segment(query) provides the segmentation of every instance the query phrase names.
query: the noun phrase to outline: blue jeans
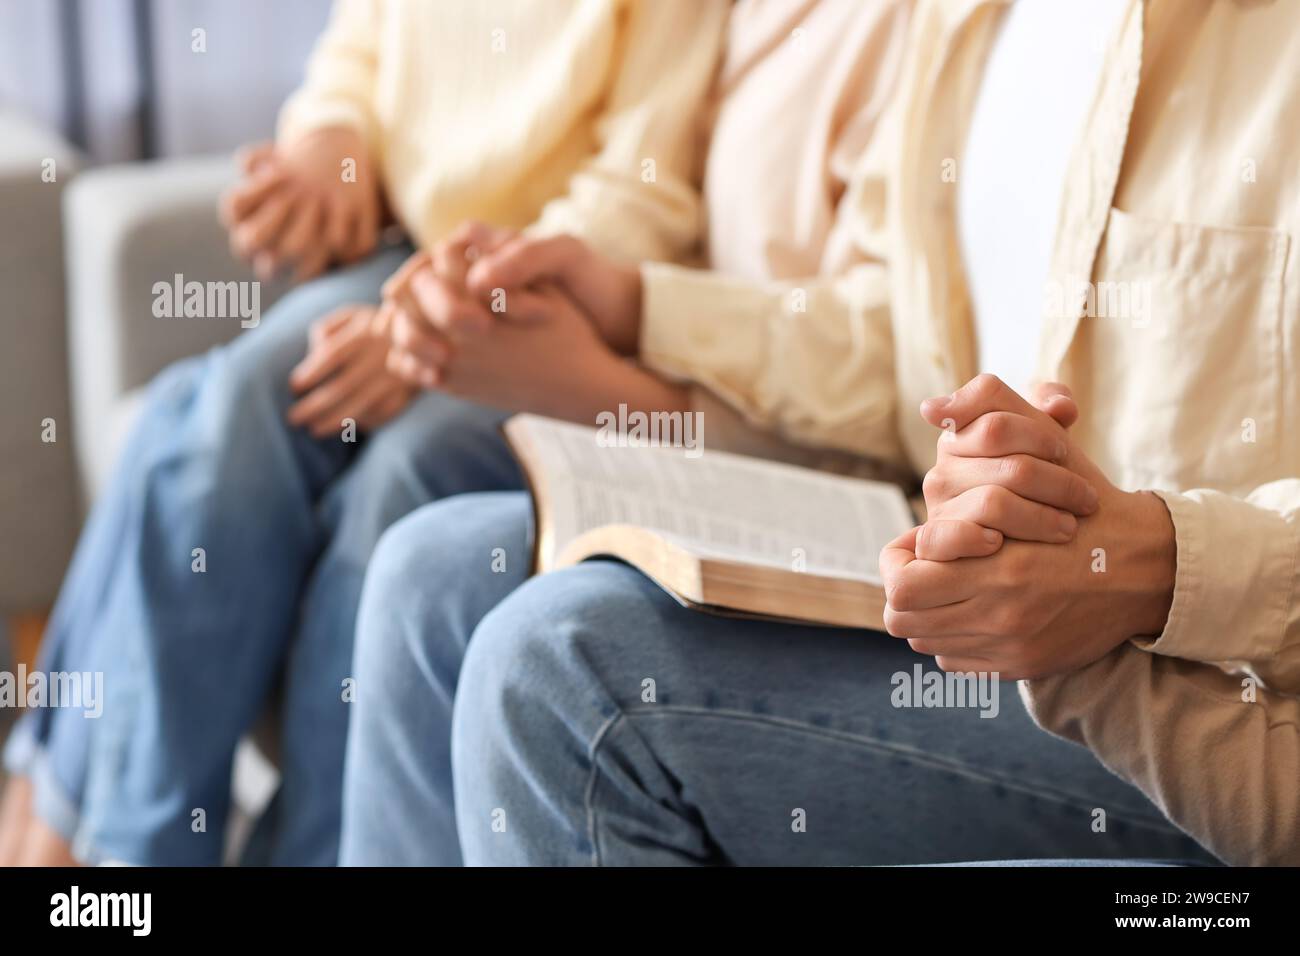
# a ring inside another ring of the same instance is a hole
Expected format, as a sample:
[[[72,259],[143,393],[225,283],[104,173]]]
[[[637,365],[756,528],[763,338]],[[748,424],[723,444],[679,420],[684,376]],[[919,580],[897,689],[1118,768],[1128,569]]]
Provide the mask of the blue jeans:
[[[116,474],[84,533],[45,638],[43,669],[104,671],[105,711],[98,721],[61,709],[32,712],[17,727],[6,756],[11,769],[33,777],[37,812],[72,841],[75,852],[88,861],[109,858],[140,864],[207,864],[219,862],[229,807],[232,758],[237,742],[279,692],[282,782],[269,827],[269,861],[281,864],[333,864],[337,858],[343,754],[350,704],[344,701],[356,609],[369,556],[385,527],[418,506],[463,491],[522,487],[520,474],[497,429],[504,415],[435,393],[422,394],[397,418],[361,441],[318,440],[285,424],[289,372],[305,353],[309,325],[345,302],[378,302],[380,286],[410,250],[394,249],[296,290],[272,310],[259,327],[208,354],[178,363],[157,378]],[[207,569],[195,572],[199,547]]]
[[[728,618],[687,610],[630,566],[601,560],[527,580],[530,503],[522,492],[464,496],[420,509],[384,534],[368,573],[359,614],[355,666],[361,691],[349,732],[341,863],[482,864],[901,864],[1045,857],[1209,859],[1138,791],[1106,771],[1088,751],[1036,729],[1011,685],[1001,688],[994,718],[968,707],[896,708],[896,677],[932,663],[888,635]]]

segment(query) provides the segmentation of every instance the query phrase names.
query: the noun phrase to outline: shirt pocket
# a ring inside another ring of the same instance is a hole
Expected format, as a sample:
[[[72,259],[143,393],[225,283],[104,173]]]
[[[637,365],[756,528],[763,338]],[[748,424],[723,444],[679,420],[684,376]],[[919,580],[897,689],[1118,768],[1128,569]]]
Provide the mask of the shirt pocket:
[[[1111,410],[1103,418],[1115,426],[1095,436],[1126,476],[1124,484],[1176,489],[1204,486],[1237,493],[1270,479],[1280,457],[1283,279],[1289,242],[1287,233],[1267,228],[1203,226],[1147,219],[1113,208],[1094,272],[1094,317],[1086,318],[1091,340],[1091,386],[1096,407]]]

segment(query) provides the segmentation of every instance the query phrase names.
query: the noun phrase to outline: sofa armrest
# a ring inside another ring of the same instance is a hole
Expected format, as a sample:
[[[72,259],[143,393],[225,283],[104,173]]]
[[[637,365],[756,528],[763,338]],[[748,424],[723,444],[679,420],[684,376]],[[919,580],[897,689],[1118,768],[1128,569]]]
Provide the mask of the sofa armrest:
[[[58,137],[11,112],[0,111],[0,310],[0,610],[7,613],[35,610],[51,604],[72,548],[79,522],[68,397],[68,365],[60,205],[65,186],[76,174],[80,161],[76,151]],[[52,436],[42,423],[53,420]]]
[[[83,489],[91,500],[108,475],[130,416],[130,395],[169,363],[228,341],[242,330],[239,317],[157,317],[154,310],[156,282],[174,283],[178,274],[184,282],[253,282],[251,270],[230,255],[226,234],[217,217],[218,196],[235,177],[235,167],[228,157],[151,162],[106,167],[83,173],[68,191],[64,205],[69,291],[73,408]],[[263,312],[283,290],[280,285],[263,284],[259,291]]]

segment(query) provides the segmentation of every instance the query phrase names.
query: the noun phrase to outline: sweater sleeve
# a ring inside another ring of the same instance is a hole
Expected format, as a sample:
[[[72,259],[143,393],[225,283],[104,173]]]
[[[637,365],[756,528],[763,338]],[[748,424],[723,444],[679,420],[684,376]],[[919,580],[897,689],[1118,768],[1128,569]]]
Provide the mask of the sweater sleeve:
[[[640,354],[645,365],[670,377],[704,386],[758,427],[772,430],[794,443],[829,447],[894,463],[904,459],[896,424],[896,399],[886,277],[882,265],[863,262],[839,278],[756,284],[710,272],[660,264],[642,266],[643,296]]]
[[[566,192],[547,203],[529,231],[541,234],[573,233],[614,256],[631,261],[677,259],[698,240],[702,220],[696,184],[700,135],[696,125],[699,108],[713,78],[728,10],[726,0],[694,0],[688,3],[668,3],[661,0],[632,0],[625,9],[618,70],[596,127],[597,149],[570,178]]]
[[[643,287],[640,352],[643,363],[668,376],[702,385],[738,411],[756,427],[772,430],[793,443],[829,447],[893,464],[906,464],[899,424],[888,263],[887,195],[890,161],[903,117],[895,99],[885,112],[853,170],[837,213],[836,232],[845,244],[845,270],[836,276],[761,283],[671,265],[646,263],[641,270]]]
[[[374,149],[379,141],[374,101],[380,29],[384,0],[336,0],[329,22],[308,60],[305,80],[286,102],[279,115],[277,137],[283,143],[317,129],[332,126],[347,126],[357,131],[369,148]]]

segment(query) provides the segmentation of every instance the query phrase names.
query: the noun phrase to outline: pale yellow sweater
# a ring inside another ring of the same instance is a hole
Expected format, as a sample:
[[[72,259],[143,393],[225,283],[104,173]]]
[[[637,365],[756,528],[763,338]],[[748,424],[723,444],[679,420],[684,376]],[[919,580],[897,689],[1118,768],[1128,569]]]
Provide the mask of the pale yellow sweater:
[[[673,259],[696,241],[700,223],[694,177],[698,164],[698,109],[712,77],[728,8],[721,0],[337,0],[332,18],[309,61],[306,80],[281,111],[279,135],[282,141],[323,126],[342,124],[359,129],[379,165],[392,209],[417,242],[427,246],[466,219],[580,235],[613,255],[631,259]]]

